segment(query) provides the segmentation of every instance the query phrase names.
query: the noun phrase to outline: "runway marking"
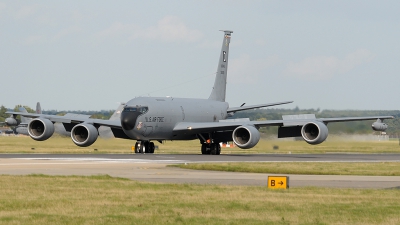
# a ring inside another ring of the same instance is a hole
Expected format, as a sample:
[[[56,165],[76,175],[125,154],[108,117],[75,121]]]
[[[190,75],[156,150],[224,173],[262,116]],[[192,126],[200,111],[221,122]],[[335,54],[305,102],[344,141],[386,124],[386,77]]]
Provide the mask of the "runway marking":
[[[173,157],[161,156],[155,156],[158,158],[175,158],[177,157]]]
[[[83,162],[87,162],[98,163],[102,162],[107,163],[151,163],[170,164],[197,163],[195,164],[204,163],[278,163],[276,162],[283,163],[303,162],[306,163],[372,163],[393,162],[400,162],[400,160],[353,160],[345,161],[347,160],[337,161],[339,160],[331,161],[328,160],[324,161],[309,161],[311,160],[303,161],[274,161],[270,160],[264,161],[198,161],[182,160],[160,159],[121,159],[99,158],[94,158],[90,157],[84,158],[52,158],[44,157],[42,158],[9,158],[16,160],[20,159],[23,160],[41,160],[56,161],[56,160],[60,161]],[[161,158],[175,158],[173,157],[158,157]],[[0,164],[1,165],[12,165],[10,164]],[[48,163],[41,163],[44,164],[51,164],[50,162]],[[71,163],[63,163],[66,164],[73,164]],[[74,164],[79,164],[78,162]]]
[[[41,163],[37,162],[39,163],[0,163],[0,166],[11,166],[30,165],[76,165],[93,164],[102,164],[102,162],[88,162],[74,163]],[[104,163],[110,163],[108,162],[103,162]]]
[[[12,159],[17,160],[19,159],[24,160],[44,160],[53,161],[57,160],[62,161],[71,161],[90,162],[100,162],[121,163],[183,163],[186,161],[178,160],[159,160],[139,159],[119,159],[99,158],[12,158]]]

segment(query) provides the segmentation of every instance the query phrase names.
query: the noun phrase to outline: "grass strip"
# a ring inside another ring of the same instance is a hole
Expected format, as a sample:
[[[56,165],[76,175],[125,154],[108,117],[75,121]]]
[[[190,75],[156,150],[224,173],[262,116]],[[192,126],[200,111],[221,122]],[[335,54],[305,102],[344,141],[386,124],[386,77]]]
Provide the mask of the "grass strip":
[[[315,188],[293,188],[286,190],[271,190],[264,187],[238,186],[201,185],[193,184],[159,184],[139,182],[106,176],[92,176],[88,177],[70,176],[51,176],[41,175],[17,176],[1,175],[0,183],[0,224],[390,224],[400,224],[400,208],[399,199],[400,189],[382,190]]]
[[[349,162],[257,162],[253,163],[247,162],[240,162],[236,163],[193,163],[170,165],[168,166],[182,168],[186,169],[205,170],[236,172],[264,173],[279,174],[297,174],[320,175],[353,175],[376,176],[400,176],[400,162],[367,162],[369,163]]]

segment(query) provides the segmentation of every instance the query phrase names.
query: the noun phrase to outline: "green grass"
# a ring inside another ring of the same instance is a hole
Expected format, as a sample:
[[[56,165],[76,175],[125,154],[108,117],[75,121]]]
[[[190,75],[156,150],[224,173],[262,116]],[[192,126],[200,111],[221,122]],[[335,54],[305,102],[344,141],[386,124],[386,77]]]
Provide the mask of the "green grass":
[[[318,145],[310,145],[303,141],[292,141],[284,139],[276,140],[261,139],[259,143],[254,148],[245,150],[237,147],[233,148],[222,148],[222,154],[246,154],[269,153],[277,153],[281,154],[294,153],[328,153],[332,152],[371,153],[396,153],[400,152],[399,141],[353,141],[346,139],[331,137],[325,142]],[[69,137],[64,137],[56,136],[44,141],[35,141],[26,136],[0,136],[0,153],[92,153],[96,154],[107,153],[132,153],[131,147],[135,144],[135,140],[115,139],[104,139],[100,138],[91,146],[83,148],[75,145]],[[193,141],[167,141],[162,144],[155,142],[158,147],[155,154],[200,154],[200,144],[198,140]]]
[[[371,162],[367,163],[355,162],[264,162],[256,162],[252,163],[246,162],[239,162],[237,163],[193,163],[174,165],[169,165],[169,166],[182,168],[186,169],[207,170],[221,171],[238,172],[264,173],[281,174],[298,174],[321,175],[353,175],[376,176],[400,176],[400,162]]]
[[[229,186],[185,184],[158,184],[139,182],[102,176],[83,177],[75,176],[71,177],[38,175],[24,176],[10,176],[2,175],[0,181],[0,224],[390,224],[400,224],[400,207],[399,198],[400,190],[395,189],[387,190],[316,188],[291,188],[287,190],[270,190],[265,187]]]
[[[49,176],[37,174],[28,176],[16,176],[0,175],[0,224],[390,224],[400,224],[400,189],[384,190],[319,188],[291,188],[287,190],[270,190],[265,187],[184,184],[156,184],[133,181],[121,178],[113,178],[107,175],[83,177],[79,176]],[[400,148],[397,141],[369,141],[365,142],[347,141],[331,139],[321,145],[311,146],[302,141],[261,140],[255,148],[248,150],[236,148],[223,149],[223,153],[316,153],[339,152],[378,153],[399,152]],[[70,138],[53,137],[43,142],[37,142],[28,137],[8,137],[0,136],[0,153],[92,153],[96,154],[109,153],[132,153],[131,147],[135,142],[130,140],[114,139],[98,139],[95,144],[87,148],[81,148],[74,145]],[[398,175],[400,163],[372,163],[366,164],[350,163],[275,163],[251,163],[243,164],[239,163],[219,166],[231,170],[253,170],[268,173],[275,168],[278,173],[289,173],[285,169],[297,171],[325,171],[357,174],[364,170],[371,175]],[[160,153],[200,154],[200,146],[198,141],[174,142],[169,141],[164,144],[158,144]],[[273,150],[276,145],[279,149]]]

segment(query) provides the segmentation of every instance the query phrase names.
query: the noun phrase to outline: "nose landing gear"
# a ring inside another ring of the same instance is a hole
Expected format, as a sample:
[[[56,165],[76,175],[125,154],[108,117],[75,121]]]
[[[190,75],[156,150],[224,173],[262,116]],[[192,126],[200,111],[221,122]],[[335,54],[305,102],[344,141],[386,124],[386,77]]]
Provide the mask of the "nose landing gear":
[[[145,141],[137,141],[135,145],[135,153],[154,153],[155,147],[154,143],[153,142]]]

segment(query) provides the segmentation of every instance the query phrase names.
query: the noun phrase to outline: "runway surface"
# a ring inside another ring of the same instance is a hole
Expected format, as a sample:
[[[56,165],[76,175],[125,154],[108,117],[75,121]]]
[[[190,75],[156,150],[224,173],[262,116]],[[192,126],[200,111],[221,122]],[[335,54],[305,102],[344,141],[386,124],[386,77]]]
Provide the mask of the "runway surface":
[[[155,182],[178,183],[218,184],[237,185],[255,185],[266,186],[267,177],[274,174],[243,173],[189,170],[170,167],[165,166],[171,164],[188,163],[231,162],[369,162],[373,163],[384,162],[400,162],[400,154],[260,154],[248,155],[244,154],[212,156],[208,155],[135,154],[32,154],[0,154],[0,174],[22,175],[29,174],[68,175],[90,175],[107,174],[114,177],[121,177],[135,180]],[[400,177],[396,176],[350,176],[328,175],[288,175],[290,179],[290,187],[312,186],[325,187],[358,188],[400,188]]]

